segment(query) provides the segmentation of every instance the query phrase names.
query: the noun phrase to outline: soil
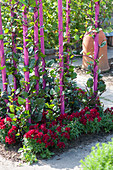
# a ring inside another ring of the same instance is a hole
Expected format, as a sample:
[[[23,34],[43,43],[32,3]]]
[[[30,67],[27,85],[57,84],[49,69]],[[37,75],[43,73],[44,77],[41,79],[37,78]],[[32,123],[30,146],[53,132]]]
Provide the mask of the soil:
[[[20,157],[19,159],[20,155],[18,152],[19,146],[17,146],[17,145],[12,147],[10,146],[11,147],[6,147],[4,144],[0,143],[0,155],[7,159],[8,160],[10,160],[14,162],[15,160],[16,162],[20,161]]]

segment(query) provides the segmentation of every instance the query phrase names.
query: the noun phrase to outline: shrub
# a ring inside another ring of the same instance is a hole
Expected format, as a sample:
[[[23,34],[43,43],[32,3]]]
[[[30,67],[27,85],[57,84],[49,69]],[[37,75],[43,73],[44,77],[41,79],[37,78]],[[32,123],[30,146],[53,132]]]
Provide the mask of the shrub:
[[[112,170],[113,168],[113,138],[111,143],[110,141],[108,144],[104,143],[103,142],[101,147],[99,144],[99,143],[95,146],[97,147],[92,147],[92,151],[85,159],[85,161],[81,160],[83,170]]]

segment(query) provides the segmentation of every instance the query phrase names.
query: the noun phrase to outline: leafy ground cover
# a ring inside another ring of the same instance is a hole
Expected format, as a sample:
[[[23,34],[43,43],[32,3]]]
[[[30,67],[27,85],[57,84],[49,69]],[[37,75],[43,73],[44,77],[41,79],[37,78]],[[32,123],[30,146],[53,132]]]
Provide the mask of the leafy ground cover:
[[[110,170],[113,169],[113,138],[111,143],[110,141],[108,144],[104,143],[103,142],[101,147],[99,144],[99,143],[95,146],[97,147],[92,147],[92,151],[90,155],[88,155],[85,159],[85,161],[81,160],[83,170],[88,170],[86,169],[91,170],[89,169],[94,170],[104,170],[102,169],[106,170]]]

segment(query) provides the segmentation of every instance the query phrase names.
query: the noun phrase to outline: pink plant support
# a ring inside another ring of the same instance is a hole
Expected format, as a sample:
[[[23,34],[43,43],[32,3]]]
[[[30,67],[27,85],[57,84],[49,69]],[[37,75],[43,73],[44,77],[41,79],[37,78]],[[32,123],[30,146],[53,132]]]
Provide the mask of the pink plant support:
[[[60,95],[61,109],[61,114],[64,114],[65,110],[64,98],[63,89],[63,78],[64,70],[63,55],[63,22],[62,7],[62,0],[58,0],[58,23],[59,37],[59,59],[61,60],[60,63],[60,72],[61,70],[60,77]]]
[[[1,63],[1,67],[4,67],[5,66],[5,62],[4,51],[4,45],[2,37],[0,40],[0,53]],[[7,88],[6,81],[7,83],[6,76],[6,68],[5,68],[1,71],[2,73],[2,77],[3,87],[3,91],[6,91],[7,93]],[[1,4],[0,7],[0,36],[3,36],[2,26],[2,22],[1,11]]]
[[[95,60],[98,59],[99,45],[98,43],[99,39],[99,33],[95,33],[94,44],[94,94],[96,97],[97,91],[98,77],[98,73],[97,72],[98,68],[97,64]],[[99,2],[100,1],[96,2],[95,3],[95,29],[99,27],[98,21],[99,17],[99,4],[100,6]]]
[[[71,0],[66,0],[66,30],[67,44],[71,43],[70,42],[70,25],[69,27],[70,21],[70,8]],[[66,60],[67,64],[66,62],[67,71],[69,68],[69,54],[68,53],[67,55],[67,60],[66,58],[67,62]],[[69,51],[69,48],[67,48],[67,52],[69,53],[70,49]]]
[[[42,0],[39,0],[39,15],[40,25],[40,29],[41,43],[41,51],[45,56],[44,42],[44,35],[43,22],[43,13]],[[46,59],[42,58],[42,64],[43,70],[41,71],[45,72],[45,60]],[[46,85],[46,81],[44,78],[45,73],[43,76],[43,89],[45,89]]]
[[[38,20],[37,22],[38,16],[38,10],[36,6],[34,9],[34,24],[35,22],[34,27],[34,42],[35,46],[34,50],[35,54],[35,59],[37,62],[36,61],[37,65],[36,63],[35,70],[35,76],[39,77],[39,74],[38,69],[39,69],[37,64],[39,63],[37,63],[38,61],[38,52],[37,54],[38,49],[38,45],[39,41],[38,36]],[[36,91],[37,95],[39,91],[39,80],[36,80],[36,89],[37,93]],[[38,5],[38,4],[37,0],[34,1],[36,1],[36,5]]]
[[[14,59],[14,54],[16,54],[16,48],[15,39],[16,35],[15,32],[12,31],[12,59],[13,57]],[[15,68],[14,75],[14,88],[16,92],[17,88],[17,81],[15,75],[16,73],[17,75],[17,69],[16,71],[17,68],[15,60],[13,59],[13,64]],[[13,18],[15,15],[14,11],[13,13],[13,9],[11,6],[11,17]],[[14,23],[11,23],[11,27],[13,24]],[[9,1],[11,2],[12,0]]]
[[[28,48],[26,47],[27,45],[27,40],[26,42],[28,32],[27,23],[27,7],[24,8],[23,17],[23,39],[24,53],[24,66],[28,66],[29,68],[29,61],[28,52]],[[27,84],[25,88],[26,92],[30,91],[29,90],[29,71],[27,71],[29,70],[25,71],[25,81]],[[30,103],[27,97],[26,102],[26,110],[30,110],[30,104],[28,103]]]

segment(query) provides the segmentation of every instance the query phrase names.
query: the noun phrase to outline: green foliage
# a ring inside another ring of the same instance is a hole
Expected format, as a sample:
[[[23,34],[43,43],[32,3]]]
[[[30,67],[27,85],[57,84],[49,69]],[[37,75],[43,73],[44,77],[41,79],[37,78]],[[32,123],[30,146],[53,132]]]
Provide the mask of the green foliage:
[[[26,147],[25,146],[24,144],[22,149],[21,147],[18,151],[20,154],[21,152],[21,157],[20,158],[24,161],[29,162],[30,164],[34,164],[33,163],[38,161],[35,154],[33,154],[32,149],[30,146]]]
[[[103,142],[101,147],[99,144],[99,143],[95,146],[97,147],[92,147],[92,151],[85,159],[85,161],[81,160],[83,170],[112,170],[113,168],[113,138],[111,143],[110,141],[108,144],[104,143]]]
[[[87,74],[90,74],[91,78],[88,79],[86,84],[86,88],[87,98],[86,96],[87,100],[87,104],[92,107],[95,107],[97,104],[99,107],[100,103],[99,97],[104,93],[106,89],[106,85],[104,81],[102,79],[103,75],[102,75],[100,70],[96,71],[98,72],[98,78],[97,82],[98,80],[96,95],[94,95],[94,65],[91,61],[88,66],[88,69]],[[97,61],[96,61],[97,63],[99,62]]]

